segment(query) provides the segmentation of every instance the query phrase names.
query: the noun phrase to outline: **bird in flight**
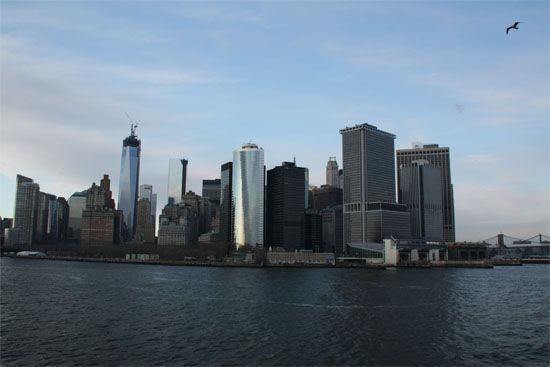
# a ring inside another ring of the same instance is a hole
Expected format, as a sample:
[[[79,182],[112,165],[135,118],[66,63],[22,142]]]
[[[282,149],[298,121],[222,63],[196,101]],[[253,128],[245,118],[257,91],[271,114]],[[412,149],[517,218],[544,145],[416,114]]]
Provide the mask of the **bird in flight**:
[[[517,20],[514,24],[506,29],[506,33],[507,35],[510,29],[516,29],[517,31],[518,27],[517,27],[520,22],[517,22]]]

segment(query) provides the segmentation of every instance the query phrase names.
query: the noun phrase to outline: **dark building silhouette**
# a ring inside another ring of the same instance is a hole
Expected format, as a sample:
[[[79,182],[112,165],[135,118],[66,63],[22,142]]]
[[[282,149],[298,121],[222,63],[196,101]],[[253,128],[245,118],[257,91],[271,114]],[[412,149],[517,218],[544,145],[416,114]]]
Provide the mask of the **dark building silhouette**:
[[[64,197],[58,197],[57,200],[57,213],[56,219],[57,223],[56,228],[56,241],[61,242],[66,242],[68,237],[68,228],[70,209],[68,203]]]
[[[57,216],[57,199],[55,195],[42,192],[39,192],[38,197],[38,201],[36,213],[36,218],[34,232],[34,243],[46,243],[51,242],[55,239],[54,237],[56,232],[57,222],[56,224]]]
[[[343,219],[342,204],[332,206],[322,209],[319,213],[322,218],[322,239],[323,245],[322,251],[327,252],[333,252],[339,255],[344,252],[343,241]]]
[[[323,249],[322,234],[322,216],[313,210],[306,210],[304,218],[304,245],[305,249],[310,250],[315,252],[319,252]]]
[[[338,187],[324,185],[319,188],[315,188],[312,190],[313,202],[313,209],[319,211],[328,207],[336,205],[341,205],[343,198],[342,189]]]
[[[301,249],[305,246],[303,242],[304,236],[305,183],[306,173],[306,168],[297,167],[295,163],[291,162],[283,162],[282,165],[267,171],[266,204],[266,242],[268,246],[278,247],[282,247],[288,250]]]
[[[220,210],[219,229],[220,239],[225,242],[230,246],[233,242],[233,224],[232,193],[232,162],[227,162],[221,166],[220,195]]]
[[[5,240],[5,233],[9,231],[9,229],[11,229],[13,225],[13,219],[11,218],[1,218],[0,216],[0,245],[4,245],[6,241]]]

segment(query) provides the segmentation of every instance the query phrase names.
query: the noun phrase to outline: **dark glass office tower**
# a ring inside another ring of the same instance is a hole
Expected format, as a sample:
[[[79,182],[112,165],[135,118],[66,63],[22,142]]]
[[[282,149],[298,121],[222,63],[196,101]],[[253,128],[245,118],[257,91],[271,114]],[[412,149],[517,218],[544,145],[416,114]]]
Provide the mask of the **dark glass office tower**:
[[[443,235],[442,201],[441,178],[441,171],[439,167],[431,164],[425,160],[415,160],[409,165],[402,165],[399,169],[400,184],[399,191],[399,195],[400,203],[406,205],[410,213],[411,225],[411,235],[416,238],[431,241],[443,241]]]
[[[344,185],[343,192],[344,246],[349,243],[367,243],[367,218],[368,202],[374,202],[395,203],[395,162],[394,143],[395,135],[383,131],[374,126],[367,124],[362,124],[340,130],[342,137]]]
[[[136,220],[136,209],[138,194],[141,142],[134,133],[137,126],[131,125],[131,134],[123,140],[123,146],[121,160],[118,202],[118,209],[123,212],[123,218],[126,225],[126,238],[131,239],[133,236]]]
[[[202,196],[208,199],[219,206],[221,193],[220,194],[221,186],[221,179],[206,179],[202,181]]]
[[[220,227],[219,231],[221,240],[225,242],[229,245],[233,243],[233,224],[232,217],[233,213],[232,206],[232,172],[233,162],[227,162],[221,166],[220,195]]]
[[[439,167],[441,171],[441,185],[443,216],[443,237],[445,242],[455,242],[455,236],[454,203],[453,187],[451,179],[450,150],[448,147],[441,147],[437,144],[430,144],[428,145],[418,146],[411,149],[405,149],[397,150],[397,158],[398,186],[400,187],[401,178],[399,172],[401,166],[409,165],[416,160],[426,160],[431,164]],[[400,203],[403,199],[399,197]]]
[[[288,250],[302,249],[304,246],[304,217],[305,201],[304,188],[305,186],[306,168],[296,167],[295,163],[289,162],[283,162],[282,165],[267,171],[266,206],[266,240],[268,246],[274,246],[282,247]]]

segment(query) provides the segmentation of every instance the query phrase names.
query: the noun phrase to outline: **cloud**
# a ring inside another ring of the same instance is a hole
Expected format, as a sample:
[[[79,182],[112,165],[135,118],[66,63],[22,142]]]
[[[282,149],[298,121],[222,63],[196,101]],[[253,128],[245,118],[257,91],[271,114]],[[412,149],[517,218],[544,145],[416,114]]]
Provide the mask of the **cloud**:
[[[256,12],[251,11],[247,9],[242,9],[233,3],[227,3],[222,7],[218,5],[208,4],[201,4],[198,6],[191,2],[185,2],[180,12],[181,15],[185,17],[213,23],[225,22],[240,23],[249,23],[261,25],[267,25],[267,19]]]
[[[50,2],[44,3],[33,3],[23,4],[3,3],[1,17],[3,28],[8,28],[24,30],[23,34],[33,30],[49,32],[55,31],[78,35],[82,38],[129,42],[136,45],[153,44],[166,44],[170,38],[164,33],[147,28],[140,24],[129,23],[124,17],[115,16],[104,10],[100,12],[89,6],[73,6],[76,4]]]
[[[116,76],[127,79],[131,81],[142,82],[154,84],[177,84],[181,85],[198,84],[204,84],[219,83],[224,81],[224,79],[207,75],[203,72],[197,71],[192,71],[148,68],[127,66],[112,66],[98,69],[104,71]]]
[[[454,186],[456,221],[456,227],[460,229],[458,240],[478,241],[489,238],[501,232],[516,238],[528,238],[539,232],[548,233],[550,222],[548,208],[550,208],[550,200],[548,191],[534,189],[524,190],[519,190],[506,184],[481,184],[476,181],[466,181]]]
[[[492,154],[471,154],[464,157],[463,162],[470,165],[480,165],[478,164],[484,165],[493,163],[497,162],[501,159],[500,158]]]
[[[2,47],[2,54],[0,59],[3,69],[12,72],[31,74],[36,76],[45,75],[54,75],[62,79],[87,79],[94,78],[90,81],[103,80],[107,81],[122,80],[141,83],[164,85],[188,85],[221,83],[230,82],[230,79],[221,77],[201,70],[165,67],[161,68],[136,65],[120,64],[96,61],[79,57],[65,56],[61,58],[52,56],[53,52],[45,47],[31,48],[29,40],[2,34],[0,40]],[[3,74],[8,75],[4,70]]]
[[[127,67],[75,57],[58,58],[44,46],[31,47],[32,41],[23,38],[3,35],[1,39],[0,65],[0,173],[12,178],[19,173],[34,178],[43,191],[65,197],[90,186],[93,181],[98,182],[104,173],[111,175],[113,194],[117,197],[121,146],[121,141],[129,132],[129,122],[124,113],[128,112],[135,118],[144,122],[137,131],[144,135],[141,175],[142,182],[153,184],[161,207],[166,188],[167,162],[169,158],[184,155],[193,156],[192,168],[209,164],[208,148],[196,140],[201,134],[180,134],[183,129],[195,129],[218,116],[218,112],[193,108],[182,111],[175,108],[174,104],[180,105],[177,93],[165,87],[218,83],[219,79],[202,72],[190,72],[179,69],[162,69],[133,66]],[[200,181],[190,169],[190,187],[200,192]],[[11,215],[12,203],[2,203],[2,214]],[[140,83],[130,87],[129,82]]]

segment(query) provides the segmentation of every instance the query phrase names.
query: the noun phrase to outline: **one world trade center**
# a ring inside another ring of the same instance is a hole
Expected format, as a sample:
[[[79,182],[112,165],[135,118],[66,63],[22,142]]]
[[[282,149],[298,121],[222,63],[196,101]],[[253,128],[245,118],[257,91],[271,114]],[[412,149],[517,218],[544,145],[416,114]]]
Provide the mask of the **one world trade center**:
[[[131,134],[123,140],[123,146],[121,160],[118,205],[118,209],[123,211],[123,216],[126,227],[126,238],[132,238],[134,232],[136,220],[136,209],[138,194],[140,158],[141,143],[135,134],[137,125],[131,124]]]

